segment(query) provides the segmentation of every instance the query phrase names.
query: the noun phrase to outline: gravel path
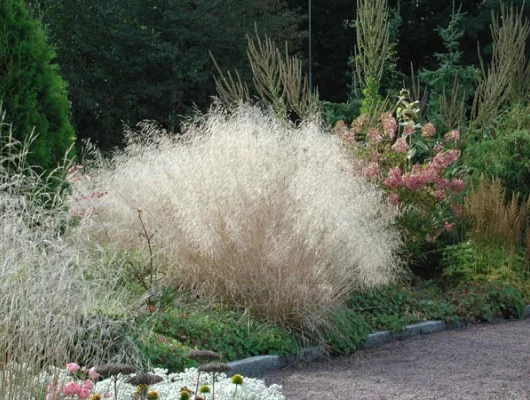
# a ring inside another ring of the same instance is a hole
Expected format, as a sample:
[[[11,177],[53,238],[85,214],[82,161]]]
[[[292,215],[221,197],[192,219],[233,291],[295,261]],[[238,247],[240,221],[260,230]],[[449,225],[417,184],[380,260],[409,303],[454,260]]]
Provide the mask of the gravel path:
[[[410,400],[414,399],[429,400],[454,400],[481,399],[500,400],[519,399],[530,400],[530,319],[521,321],[473,326],[462,330],[412,337],[405,340],[386,344],[374,349],[360,351],[351,357],[314,363],[269,373],[265,379],[268,384],[276,383],[283,385],[285,397],[291,400],[325,400],[329,399],[360,400]]]

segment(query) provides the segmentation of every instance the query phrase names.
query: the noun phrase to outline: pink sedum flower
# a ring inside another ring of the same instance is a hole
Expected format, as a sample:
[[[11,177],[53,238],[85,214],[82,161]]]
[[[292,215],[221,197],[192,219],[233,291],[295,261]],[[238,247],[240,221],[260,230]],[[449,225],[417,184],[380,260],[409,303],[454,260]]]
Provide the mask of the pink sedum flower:
[[[405,137],[407,137],[413,135],[415,132],[415,127],[413,123],[409,123],[404,126],[403,135]]]
[[[78,398],[81,399],[88,399],[90,395],[90,390],[86,389],[87,388],[83,388],[79,391],[78,396]]]

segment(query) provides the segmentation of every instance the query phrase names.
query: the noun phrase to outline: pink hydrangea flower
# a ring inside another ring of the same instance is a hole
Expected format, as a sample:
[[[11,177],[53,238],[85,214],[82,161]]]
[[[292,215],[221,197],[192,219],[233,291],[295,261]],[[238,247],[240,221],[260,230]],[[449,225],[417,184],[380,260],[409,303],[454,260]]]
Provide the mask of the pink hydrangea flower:
[[[457,130],[450,130],[450,131],[446,133],[444,137],[446,141],[450,141],[455,142],[459,140],[460,136],[460,132]]]
[[[369,140],[373,142],[377,142],[377,143],[382,141],[382,137],[380,132],[379,130],[375,128],[371,128],[368,132],[368,136]]]
[[[401,186],[402,182],[401,171],[399,167],[394,167],[396,168],[391,168],[389,171],[388,176],[385,180],[384,183],[387,187],[394,188]]]
[[[424,137],[432,137],[436,134],[436,130],[433,124],[432,123],[428,123],[424,125],[423,124],[421,131],[422,131],[421,136]]]
[[[366,168],[364,168],[362,172],[364,177],[371,178],[376,178],[381,175],[381,170],[379,164],[376,162],[370,162]]]
[[[413,135],[415,132],[415,127],[413,123],[409,123],[404,126],[403,135],[405,137],[407,137]]]
[[[453,179],[449,181],[448,186],[449,190],[453,192],[458,193],[462,192],[465,188],[465,186],[464,182],[460,179]]]
[[[400,153],[406,153],[408,149],[408,146],[404,138],[398,138],[394,144],[393,143],[392,148],[395,152]]]
[[[386,112],[388,113],[383,113],[381,116],[381,120],[384,134],[388,136],[392,139],[395,137],[395,134],[398,128],[398,126],[397,122],[390,112]]]

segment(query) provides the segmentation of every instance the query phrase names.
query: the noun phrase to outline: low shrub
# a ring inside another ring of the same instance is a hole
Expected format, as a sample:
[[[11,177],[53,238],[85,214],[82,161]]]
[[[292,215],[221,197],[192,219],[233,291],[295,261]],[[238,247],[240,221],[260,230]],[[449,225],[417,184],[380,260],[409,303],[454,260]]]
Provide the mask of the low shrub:
[[[370,332],[370,328],[361,315],[347,307],[343,306],[334,311],[328,318],[327,323],[328,327],[323,333],[322,341],[327,347],[331,354],[336,354],[345,355],[354,353],[360,344],[367,336]]]
[[[490,322],[496,318],[517,319],[522,317],[524,311],[525,305],[522,295],[519,291],[509,284],[497,282],[469,282],[459,286],[449,294],[453,302],[457,308],[457,314],[461,317],[471,322],[486,321]]]
[[[429,320],[437,320],[452,321],[456,320],[455,307],[445,300],[441,293],[424,290],[416,290],[408,287],[398,286],[389,286],[368,292],[356,292],[351,295],[348,305],[351,309],[363,317],[372,331],[388,330],[399,331],[409,324]]]
[[[212,308],[202,309],[190,307],[169,308],[161,312],[154,313],[146,323],[151,324],[153,332],[178,341],[188,347],[214,351],[222,356],[224,361],[232,361],[252,356],[266,354],[290,355],[297,351],[297,343],[289,333],[277,327],[261,325],[249,317],[233,311]]]
[[[513,253],[499,246],[492,244],[478,244],[470,240],[455,245],[447,246],[444,251],[444,270],[443,274],[447,282],[453,286],[457,286],[461,283],[476,281],[489,282],[497,282],[506,283],[514,287],[522,294],[525,299],[530,299],[530,276],[524,261],[524,257],[519,253]]]
[[[137,342],[140,349],[151,367],[166,369],[170,372],[180,372],[187,368],[196,366],[196,362],[183,356],[193,349],[176,339],[152,332],[149,336],[141,336]]]

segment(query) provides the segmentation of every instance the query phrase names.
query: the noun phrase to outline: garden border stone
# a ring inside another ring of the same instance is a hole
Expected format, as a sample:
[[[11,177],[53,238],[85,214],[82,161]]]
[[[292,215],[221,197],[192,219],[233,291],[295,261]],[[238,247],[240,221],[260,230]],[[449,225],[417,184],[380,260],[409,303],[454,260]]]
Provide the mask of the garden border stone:
[[[249,377],[259,377],[264,375],[268,371],[272,369],[280,369],[299,362],[309,362],[318,360],[326,357],[325,352],[322,348],[315,346],[300,349],[297,353],[287,357],[274,355],[270,355],[256,356],[232,362],[227,363],[233,373],[237,373]],[[412,336],[439,332],[447,330],[464,328],[466,324],[464,320],[454,323],[448,323],[441,321],[426,321],[405,326],[403,330],[398,332],[386,331],[380,331],[369,334],[365,341],[360,344],[359,349],[366,349],[373,348],[392,341],[404,339]],[[530,318],[530,305],[526,305],[522,318]]]

